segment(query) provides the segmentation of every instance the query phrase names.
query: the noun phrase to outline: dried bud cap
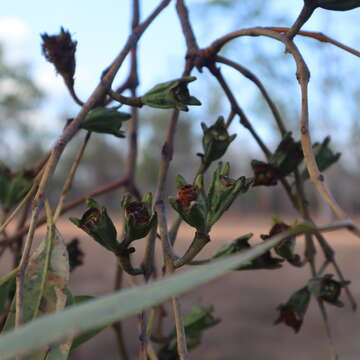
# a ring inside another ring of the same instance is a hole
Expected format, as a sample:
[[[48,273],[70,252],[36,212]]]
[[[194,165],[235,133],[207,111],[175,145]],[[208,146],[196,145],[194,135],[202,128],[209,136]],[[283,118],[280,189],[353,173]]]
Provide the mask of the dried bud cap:
[[[150,215],[147,206],[142,202],[138,201],[134,201],[129,203],[128,203],[125,209],[125,216],[128,217],[132,216],[136,222],[136,223],[141,224],[147,223],[150,219]]]
[[[60,33],[57,35],[49,35],[46,33],[40,35],[43,41],[42,46],[42,51],[45,58],[55,66],[56,70],[64,79],[66,83],[72,86],[74,81],[73,77],[74,77],[76,63],[75,60],[75,54],[77,42],[72,40],[71,35],[68,31],[66,31],[61,27]]]
[[[197,186],[189,184],[187,184],[180,188],[177,195],[177,202],[182,206],[180,207],[186,208],[190,206],[191,202],[197,200],[199,194]]]

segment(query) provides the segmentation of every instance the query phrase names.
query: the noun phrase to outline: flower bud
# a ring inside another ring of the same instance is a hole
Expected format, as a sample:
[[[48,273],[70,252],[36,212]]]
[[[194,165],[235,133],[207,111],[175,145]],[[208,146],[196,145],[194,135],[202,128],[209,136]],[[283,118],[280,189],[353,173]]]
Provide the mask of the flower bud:
[[[120,130],[123,122],[128,120],[132,117],[129,114],[122,112],[116,110],[116,108],[111,108],[97,107],[89,112],[85,117],[80,123],[79,127],[86,130],[93,132],[109,134],[115,135],[117,137],[124,137],[124,132]]]
[[[304,158],[300,141],[295,142],[292,136],[290,131],[282,140],[275,151],[270,160],[270,164],[274,165],[277,169],[280,176],[286,176],[295,171]]]
[[[275,322],[275,324],[284,323],[288,326],[294,329],[295,333],[299,332],[303,322],[311,298],[310,293],[307,287],[304,287],[293,294],[290,298],[286,304],[281,304],[278,308],[280,313],[279,317]]]
[[[105,207],[100,207],[95,200],[89,199],[87,203],[88,207],[80,220],[71,216],[70,221],[87,233],[97,242],[108,250],[116,253],[119,248],[119,244],[117,241],[117,234],[116,229],[111,219],[108,215]]]
[[[194,77],[184,77],[182,78],[163,83],[157,85],[141,97],[142,103],[151,107],[163,109],[167,109],[174,108],[183,111],[188,111],[187,105],[194,105],[198,106],[202,104],[198,99],[190,95],[188,88],[186,87],[189,85],[187,84],[197,79]]]
[[[177,201],[179,205],[183,208],[188,208],[190,205],[192,201],[196,201],[198,197],[199,192],[197,186],[189,184],[187,184],[180,188],[177,194]]]
[[[151,193],[147,193],[144,197],[143,201],[131,201],[131,197],[129,195],[125,195],[122,202],[122,206],[124,210],[125,224],[125,242],[128,243],[135,240],[140,239],[144,237],[150,232],[151,228],[155,225],[156,221],[156,213],[153,212],[152,207],[152,198]]]
[[[309,281],[307,286],[310,292],[322,300],[339,307],[345,306],[339,299],[341,293],[341,289],[351,283],[347,281],[337,281],[332,279],[334,275],[330,274],[326,274],[326,275],[320,278],[314,278]]]
[[[252,160],[251,162],[251,166],[253,170],[254,174],[254,179],[253,186],[272,186],[277,185],[278,175],[278,171],[276,167],[274,165],[270,164],[260,161],[256,160]]]
[[[204,154],[202,158],[203,163],[208,164],[222,157],[225,153],[228,147],[232,141],[236,138],[236,134],[230,136],[229,134],[223,117],[219,117],[215,124],[208,128],[205,123],[201,123],[204,134],[202,141],[203,144]]]
[[[230,167],[229,163],[225,163],[224,165],[220,164],[215,172],[214,172],[208,194],[208,205],[209,209],[208,220],[209,226],[212,226],[223,214],[231,205],[239,194],[247,192],[253,180],[248,179],[243,176],[237,179],[233,179],[229,177]]]
[[[42,46],[42,51],[47,61],[51,62],[55,67],[56,71],[63,77],[65,82],[72,87],[74,82],[74,76],[76,64],[75,59],[75,54],[76,50],[77,42],[72,40],[71,35],[68,31],[66,31],[61,27],[60,33],[57,35],[53,35],[51,36],[46,33],[40,35],[43,41]]]
[[[282,258],[286,260],[291,264],[295,266],[301,266],[300,256],[295,253],[296,240],[296,236],[291,236],[284,239],[274,247],[275,253]],[[259,235],[265,241],[275,236],[292,228],[280,220],[276,219],[275,218],[275,222],[270,231],[268,235]]]
[[[206,232],[206,205],[203,198],[200,195],[199,188],[195,185],[190,184],[186,184],[178,189],[177,197],[175,198],[171,196],[169,197],[169,201],[172,206],[179,214],[185,222],[194,227],[201,233]]]

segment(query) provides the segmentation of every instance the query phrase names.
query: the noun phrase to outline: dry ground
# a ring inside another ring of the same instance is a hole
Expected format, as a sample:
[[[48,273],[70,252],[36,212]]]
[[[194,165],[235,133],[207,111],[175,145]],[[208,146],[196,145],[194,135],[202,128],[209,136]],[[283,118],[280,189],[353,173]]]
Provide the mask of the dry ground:
[[[221,323],[206,332],[202,345],[191,353],[191,359],[200,360],[235,360],[239,359],[256,360],[314,360],[322,360],[329,359],[328,345],[323,324],[315,300],[311,305],[300,333],[295,335],[292,330],[282,325],[272,326],[277,316],[276,308],[281,302],[286,302],[290,294],[304,285],[309,276],[309,268],[297,269],[286,266],[280,270],[268,271],[232,272],[181,297],[184,309],[189,309],[193,303],[201,301],[205,304],[213,304],[215,308],[215,315],[222,319]],[[86,251],[85,265],[74,272],[71,281],[71,288],[75,294],[84,294],[101,295],[111,291],[114,275],[114,258],[70,224],[61,224],[60,229],[67,240],[75,236],[81,237],[82,248]],[[360,318],[358,313],[353,314],[345,298],[346,306],[342,310],[328,305],[329,315],[333,333],[340,358],[346,360],[358,360],[360,356]],[[360,253],[360,242],[344,230],[335,234],[329,234],[328,238],[337,251],[337,259],[346,277],[352,281],[351,288],[357,300],[360,301],[359,257]],[[201,257],[208,256],[218,249],[221,244],[247,232],[254,232],[257,240],[259,234],[267,232],[271,222],[267,219],[244,218],[239,216],[217,225],[212,233],[212,240]],[[100,359],[113,360],[117,359],[112,330],[106,330],[90,342],[84,345],[72,356],[71,360],[96,360]],[[124,321],[124,331],[127,336],[127,344],[132,359],[136,359],[138,342],[136,330],[137,323],[135,318]],[[177,244],[177,252],[181,254],[191,239],[191,229],[185,225],[180,234]],[[141,259],[142,245],[140,240],[135,260]],[[8,265],[5,258],[0,267],[2,275]],[[168,322],[171,327],[172,318],[170,311]]]

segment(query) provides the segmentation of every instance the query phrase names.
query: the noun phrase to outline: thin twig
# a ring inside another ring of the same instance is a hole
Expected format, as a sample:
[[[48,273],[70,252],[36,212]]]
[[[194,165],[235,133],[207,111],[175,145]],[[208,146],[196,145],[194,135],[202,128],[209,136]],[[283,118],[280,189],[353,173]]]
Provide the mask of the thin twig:
[[[297,34],[301,28],[310,18],[313,14],[315,10],[317,7],[317,5],[309,4],[306,0],[304,4],[304,5],[298,17],[295,22],[286,34],[286,36],[289,40],[293,40],[293,39]]]
[[[31,198],[32,196],[36,191],[41,179],[44,169],[35,177],[31,189],[28,191],[24,197],[16,207],[1,225],[0,228],[0,233],[2,233],[11,222],[20,212],[25,206]]]
[[[118,352],[119,360],[127,360],[129,359],[127,350],[124,338],[122,325],[121,321],[119,321],[115,323],[114,322],[113,327],[116,337],[117,348]],[[121,267],[122,266],[117,266],[116,269],[116,274],[114,288],[115,291],[121,289],[123,285],[123,271]]]
[[[296,34],[299,35],[315,39],[321,42],[328,43],[340,48],[345,51],[350,53],[358,57],[360,57],[360,53],[359,51],[348,46],[324,34],[318,32],[306,31],[300,31]],[[267,29],[277,32],[283,33],[287,33],[290,29],[287,27],[268,27]]]
[[[273,115],[280,132],[282,136],[286,135],[287,131],[286,130],[278,108],[272,100],[269,94],[262,83],[255,74],[253,74],[250,70],[239,64],[224,57],[220,56],[215,57],[216,62],[219,62],[227,65],[233,68],[238,71],[247,78],[253,82],[257,86],[268,105]]]
[[[19,272],[17,278],[16,303],[16,319],[15,323],[17,327],[21,325],[23,321],[23,287],[25,270],[27,266],[37,221],[43,204],[43,199],[48,187],[48,184],[54,172],[61,155],[67,143],[71,140],[78,130],[80,122],[84,119],[87,114],[99,101],[103,100],[106,94],[106,89],[110,87],[113,80],[123,62],[133,46],[138,40],[147,28],[160,12],[169,4],[170,0],[163,0],[155,9],[146,20],[137,27],[128,38],[124,47],[103,75],[101,81],[75,118],[65,129],[53,148],[42,178],[36,195],[33,201],[33,208],[29,228],[25,242],[23,254],[19,266]]]
[[[171,251],[171,245],[168,233],[167,227],[167,223],[165,213],[165,206],[163,200],[158,200],[156,203],[155,208],[158,213],[159,225],[159,230],[162,244],[163,252],[166,274],[170,274],[174,272],[174,267],[172,259],[169,255]],[[175,320],[177,340],[177,346],[179,358],[180,360],[184,360],[188,359],[188,353],[187,346],[186,337],[180,305],[179,300],[175,297],[171,298]]]
[[[67,212],[84,203],[87,199],[96,197],[114,190],[127,185],[127,179],[124,178],[109,184],[102,186],[87,194],[83,196],[81,196],[74,200],[63,206],[60,212],[60,216]],[[23,227],[23,228],[19,230],[6,241],[6,243],[10,243],[16,240],[19,236],[23,236],[27,233],[29,229],[29,225]],[[38,220],[36,228],[46,223],[46,217],[44,216]]]
[[[67,177],[60,196],[58,202],[54,215],[54,223],[56,223],[61,213],[65,199],[72,186],[73,180],[79,165],[85,150],[90,138],[91,134],[89,131],[86,135],[84,140],[78,152],[70,169],[69,173]]]
[[[229,41],[242,36],[266,36],[277,40],[281,42],[286,46],[287,52],[292,55],[295,61],[297,69],[297,76],[301,90],[301,141],[306,163],[311,179],[319,193],[332,209],[340,221],[349,218],[337,203],[326,185],[324,176],[320,172],[317,165],[313,151],[309,128],[308,97],[308,85],[310,73],[304,60],[301,54],[294,43],[285,36],[279,33],[263,28],[258,27],[256,28],[243,29],[229,34],[215,41],[207,50],[213,53],[218,52]],[[360,230],[354,223],[349,229],[355,236],[360,237]]]
[[[214,76],[216,78],[223,89],[231,105],[233,111],[234,111],[238,114],[240,118],[240,122],[252,135],[268,159],[272,156],[270,151],[255,130],[248,119],[245,113],[239,105],[236,99],[227,83],[222,75],[220,71],[216,66],[213,65],[208,68]]]

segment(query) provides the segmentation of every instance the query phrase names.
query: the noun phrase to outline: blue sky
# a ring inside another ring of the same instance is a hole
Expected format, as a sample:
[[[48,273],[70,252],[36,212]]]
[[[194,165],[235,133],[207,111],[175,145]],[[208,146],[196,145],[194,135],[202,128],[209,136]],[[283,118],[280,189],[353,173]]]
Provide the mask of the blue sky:
[[[77,55],[76,89],[81,98],[86,99],[97,84],[102,71],[112,60],[125,43],[128,34],[130,21],[129,0],[104,0],[100,1],[64,0],[60,2],[40,0],[28,1],[23,0],[20,7],[18,1],[3,1],[0,17],[0,40],[4,43],[8,59],[12,62],[26,62],[30,64],[35,81],[49,94],[39,116],[38,126],[44,127],[43,117],[56,117],[62,112],[73,114],[77,108],[71,102],[60,77],[56,75],[51,65],[45,61],[40,50],[40,34],[46,32],[50,34],[57,33],[62,25],[70,31],[78,42]],[[179,23],[174,10],[174,4],[170,4],[151,26],[140,42],[140,65],[141,93],[158,82],[178,77],[182,69],[184,50],[184,41],[181,35]],[[269,8],[269,17],[264,23],[258,24],[251,17],[241,18],[235,13],[218,8],[210,12],[201,8],[202,0],[189,0],[194,27],[201,46],[205,46],[213,39],[237,28],[259,25],[284,25],[278,15],[285,14],[294,20],[302,5],[302,0],[262,0]],[[360,34],[356,24],[360,14],[360,9],[344,13],[319,10],[304,28],[324,32],[356,48],[360,48]],[[307,48],[307,44],[312,40],[304,40],[299,38],[298,43],[309,57],[314,79],[331,65],[322,63],[313,48]],[[357,59],[328,46],[329,56],[335,56],[331,63],[334,70],[337,66],[337,55],[344,59],[347,69],[355,68]],[[282,48],[269,41],[259,41],[265,52],[276,52],[282,57]],[[193,87],[196,96],[203,100],[207,97],[202,86],[207,80],[206,76],[198,81]],[[143,0],[142,12],[143,18],[158,4],[159,0]],[[235,88],[244,93],[239,86],[239,78],[229,73],[229,80]],[[255,90],[246,88],[243,103],[247,106]],[[126,74],[127,67],[123,68],[115,82],[120,83]],[[238,57],[246,62],[246,54],[234,52],[233,59]],[[200,114],[203,109],[194,109],[194,114]],[[255,40],[247,39],[245,44],[252,44]],[[314,108],[320,105],[314,99]],[[264,124],[262,131],[266,134],[267,129]],[[334,106],[343,106],[335,101]],[[292,71],[291,67],[283,70]],[[349,80],[356,81],[357,77]]]

